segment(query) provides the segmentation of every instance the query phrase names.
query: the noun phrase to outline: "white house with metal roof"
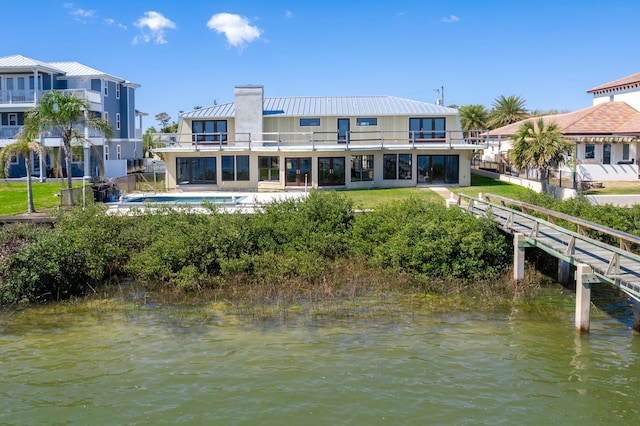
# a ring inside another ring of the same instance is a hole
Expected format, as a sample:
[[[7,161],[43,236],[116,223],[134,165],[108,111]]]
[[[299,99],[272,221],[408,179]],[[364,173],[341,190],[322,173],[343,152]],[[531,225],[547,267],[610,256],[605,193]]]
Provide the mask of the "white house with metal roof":
[[[316,97],[264,98],[263,86],[237,86],[234,91],[236,101],[180,114],[178,134],[156,134],[154,152],[162,155],[167,165],[166,185],[168,190],[179,189],[279,190],[302,188],[344,188],[355,189],[409,187],[419,185],[453,185],[468,186],[470,182],[470,161],[474,151],[481,148],[477,135],[463,134],[457,110],[428,103],[388,96]]]
[[[114,137],[110,140],[106,140],[103,135],[84,128],[86,141],[82,154],[74,155],[72,167],[73,176],[99,176],[101,162],[105,167],[105,174],[110,177],[124,175],[142,165],[143,154],[142,149],[141,129],[136,127],[135,90],[140,86],[135,83],[76,62],[45,62],[19,55],[0,57],[0,148],[14,141],[24,121],[24,115],[27,110],[36,106],[46,91],[54,90],[72,94],[88,101],[90,111],[109,120],[114,130]],[[53,175],[53,155],[43,159],[35,158],[32,162],[33,168],[32,175]],[[23,159],[14,158],[10,168],[9,177],[24,177],[25,173]],[[61,139],[51,134],[41,134],[41,142],[54,150],[61,148]]]

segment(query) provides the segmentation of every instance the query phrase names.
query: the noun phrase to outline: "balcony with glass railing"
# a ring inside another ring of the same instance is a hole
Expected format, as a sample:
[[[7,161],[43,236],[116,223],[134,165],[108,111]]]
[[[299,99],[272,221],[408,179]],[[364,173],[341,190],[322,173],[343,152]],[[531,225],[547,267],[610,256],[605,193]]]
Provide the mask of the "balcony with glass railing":
[[[227,132],[221,133],[158,133],[152,134],[152,144],[157,149],[164,151],[250,150],[316,150],[385,149],[476,149],[485,147],[486,139],[483,135],[486,131],[477,130],[465,131],[458,130],[448,131],[438,130],[430,131],[410,131],[401,131],[293,132],[269,132],[257,134]]]
[[[48,91],[38,90],[4,90],[0,92],[0,106],[13,105],[25,105],[32,106]],[[56,91],[66,94],[72,94],[77,97],[91,103],[102,104],[101,92],[85,89],[65,89]]]

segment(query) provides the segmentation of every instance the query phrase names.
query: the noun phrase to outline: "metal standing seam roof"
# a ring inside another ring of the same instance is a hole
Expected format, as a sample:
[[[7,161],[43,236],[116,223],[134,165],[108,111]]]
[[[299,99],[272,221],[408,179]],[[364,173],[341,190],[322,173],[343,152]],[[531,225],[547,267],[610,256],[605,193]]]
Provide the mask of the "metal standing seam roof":
[[[0,57],[0,68],[21,69],[33,69],[44,70],[49,72],[60,73],[65,73],[62,69],[58,68],[53,64],[40,61],[20,55],[12,55],[10,56]]]
[[[292,97],[264,98],[262,110],[275,112],[282,111],[282,113],[272,113],[271,116],[282,117],[307,117],[330,116],[353,116],[368,117],[414,115],[454,115],[458,113],[456,109],[418,101],[388,96],[350,96],[346,97]],[[180,118],[202,118],[231,117],[235,116],[235,103],[227,103],[180,114]]]
[[[86,77],[104,77],[121,82],[125,81],[125,79],[112,75],[96,69],[77,62],[52,62],[51,64],[56,67],[60,69],[65,73],[65,77]]]

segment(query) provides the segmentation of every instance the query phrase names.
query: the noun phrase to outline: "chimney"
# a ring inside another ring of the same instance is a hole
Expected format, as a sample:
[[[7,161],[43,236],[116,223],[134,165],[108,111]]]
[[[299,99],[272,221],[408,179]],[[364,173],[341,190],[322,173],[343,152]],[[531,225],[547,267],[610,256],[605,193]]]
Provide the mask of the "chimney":
[[[242,139],[251,134],[251,139],[261,140],[263,131],[263,86],[236,86],[234,91],[235,101],[235,133]]]

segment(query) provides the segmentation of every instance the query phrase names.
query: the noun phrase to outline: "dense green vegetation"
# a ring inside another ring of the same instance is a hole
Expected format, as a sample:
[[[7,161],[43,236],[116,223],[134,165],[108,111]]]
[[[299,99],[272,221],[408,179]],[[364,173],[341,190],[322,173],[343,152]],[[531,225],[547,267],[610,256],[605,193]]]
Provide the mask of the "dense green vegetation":
[[[146,287],[174,291],[226,290],[232,294],[250,289],[266,297],[278,297],[283,288],[293,292],[304,291],[312,298],[320,292],[331,295],[343,291],[359,291],[374,283],[389,282],[402,286],[417,286],[423,291],[430,291],[429,282],[455,282],[457,288],[472,280],[494,282],[509,264],[509,251],[506,240],[487,219],[478,220],[457,209],[446,209],[442,202],[435,203],[413,198],[382,206],[374,212],[354,216],[352,201],[339,192],[312,192],[306,201],[288,200],[267,205],[261,214],[194,214],[167,209],[128,216],[111,216],[98,206],[74,210],[61,216],[54,229],[35,229],[23,226],[1,228],[0,233],[0,300],[3,304],[65,298],[91,293],[113,280],[132,279]]]

